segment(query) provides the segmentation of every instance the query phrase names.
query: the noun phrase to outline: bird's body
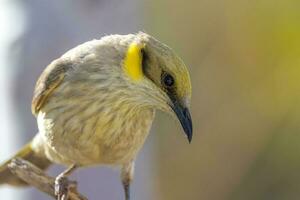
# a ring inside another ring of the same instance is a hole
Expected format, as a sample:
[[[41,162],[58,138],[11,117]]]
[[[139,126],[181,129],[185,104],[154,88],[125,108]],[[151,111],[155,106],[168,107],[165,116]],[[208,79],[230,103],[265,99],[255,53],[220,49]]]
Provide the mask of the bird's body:
[[[52,69],[51,73],[57,70],[66,74],[64,78],[59,85],[55,89],[43,107],[37,113],[37,119],[39,130],[39,136],[34,140],[34,145],[41,147],[41,152],[45,152],[46,156],[53,162],[68,165],[75,163],[80,166],[103,164],[121,165],[132,161],[143,144],[151,126],[154,115],[154,109],[136,104],[134,99],[135,93],[131,84],[127,84],[127,80],[122,77],[123,70],[120,66],[120,63],[113,63],[114,59],[109,65],[102,65],[101,60],[95,59],[95,55],[99,56],[103,45],[107,45],[105,39],[95,40],[81,45],[65,54],[61,60],[55,61],[55,65],[58,69]],[[123,37],[115,36],[115,42],[120,43]],[[109,45],[112,45],[111,40],[109,40]],[[116,57],[119,52],[115,51]],[[89,75],[92,70],[93,75]],[[62,66],[65,70],[61,70]],[[118,81],[114,80],[118,77]]]
[[[36,85],[32,103],[32,112],[37,118],[39,132],[30,144],[18,155],[27,159],[44,169],[51,163],[56,163],[68,166],[74,165],[81,167],[100,164],[122,166],[122,179],[126,192],[126,198],[129,199],[128,187],[133,175],[134,161],[148,134],[155,114],[156,109],[177,115],[190,140],[191,136],[191,125],[190,116],[187,109],[190,97],[190,82],[188,73],[182,61],[174,54],[170,48],[144,33],[107,36],[99,40],[93,40],[80,45],[69,51],[60,58],[52,62],[41,75]],[[18,183],[17,179],[8,172],[6,164],[0,167],[0,183]],[[176,85],[170,85],[176,80]]]
[[[33,143],[34,147],[33,149],[41,153],[45,153],[46,157],[53,162],[65,165],[69,165],[75,163],[80,166],[84,166],[100,164],[119,165],[125,164],[134,160],[138,151],[142,146],[148,134],[154,115],[154,111],[150,109],[140,110],[127,110],[128,113],[124,112],[115,114],[108,116],[93,113],[89,113],[88,108],[86,111],[82,111],[83,108],[76,108],[71,111],[64,114],[60,114],[56,112],[48,112],[46,107],[45,112],[41,112],[38,116],[39,126],[42,126],[41,131],[36,137]],[[53,124],[51,117],[59,115],[56,119],[60,122]],[[119,120],[125,117],[131,117],[126,120]],[[74,115],[77,111],[82,113]]]

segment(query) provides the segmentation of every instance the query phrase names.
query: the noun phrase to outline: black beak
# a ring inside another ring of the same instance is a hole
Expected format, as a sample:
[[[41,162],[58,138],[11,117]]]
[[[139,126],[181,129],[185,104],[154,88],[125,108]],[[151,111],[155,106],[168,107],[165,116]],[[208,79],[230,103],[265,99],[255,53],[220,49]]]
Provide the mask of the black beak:
[[[187,136],[189,143],[191,142],[193,133],[192,121],[190,113],[188,109],[180,104],[181,103],[174,102],[173,106],[171,106],[176,115],[180,122],[184,131]]]

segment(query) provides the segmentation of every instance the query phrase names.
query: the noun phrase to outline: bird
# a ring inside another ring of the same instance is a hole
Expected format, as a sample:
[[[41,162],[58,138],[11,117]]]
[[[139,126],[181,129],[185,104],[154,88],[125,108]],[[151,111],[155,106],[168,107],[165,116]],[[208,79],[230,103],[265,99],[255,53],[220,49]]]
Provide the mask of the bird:
[[[134,165],[138,152],[142,147],[149,133],[156,112],[161,111],[167,113],[180,123],[189,142],[192,140],[193,130],[190,108],[192,88],[188,69],[180,57],[168,46],[145,32],[138,32],[133,34],[121,35],[115,34],[106,36],[83,43],[68,51],[59,58],[50,63],[44,70],[38,79],[35,87],[31,106],[33,115],[37,118],[38,132],[31,141],[9,160],[0,166],[0,184],[8,184],[14,186],[25,186],[26,183],[11,173],[7,165],[14,159],[18,157],[27,160],[44,171],[52,164],[64,165],[67,169],[57,176],[55,180],[55,194],[58,200],[64,199],[68,193],[68,177],[75,169],[98,165],[105,165],[118,166],[120,170],[120,180],[123,186],[125,199],[130,200],[130,187],[134,174]]]

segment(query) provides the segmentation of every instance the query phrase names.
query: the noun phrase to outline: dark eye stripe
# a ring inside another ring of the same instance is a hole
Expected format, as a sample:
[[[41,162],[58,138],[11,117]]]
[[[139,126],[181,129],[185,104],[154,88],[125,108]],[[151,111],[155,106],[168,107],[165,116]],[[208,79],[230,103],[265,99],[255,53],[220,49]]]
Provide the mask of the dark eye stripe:
[[[146,63],[148,59],[148,55],[146,54],[145,49],[141,49],[142,59],[142,65],[143,71],[145,71]]]

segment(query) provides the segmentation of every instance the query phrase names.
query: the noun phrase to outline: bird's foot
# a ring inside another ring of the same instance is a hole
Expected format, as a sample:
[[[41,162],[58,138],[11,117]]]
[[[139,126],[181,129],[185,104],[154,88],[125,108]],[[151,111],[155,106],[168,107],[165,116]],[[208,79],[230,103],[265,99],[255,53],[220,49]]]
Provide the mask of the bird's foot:
[[[77,188],[77,182],[75,181],[70,181],[66,175],[64,174],[60,174],[62,175],[57,176],[55,180],[55,195],[57,198],[57,200],[67,200],[68,198],[68,194],[70,190],[76,190]]]

